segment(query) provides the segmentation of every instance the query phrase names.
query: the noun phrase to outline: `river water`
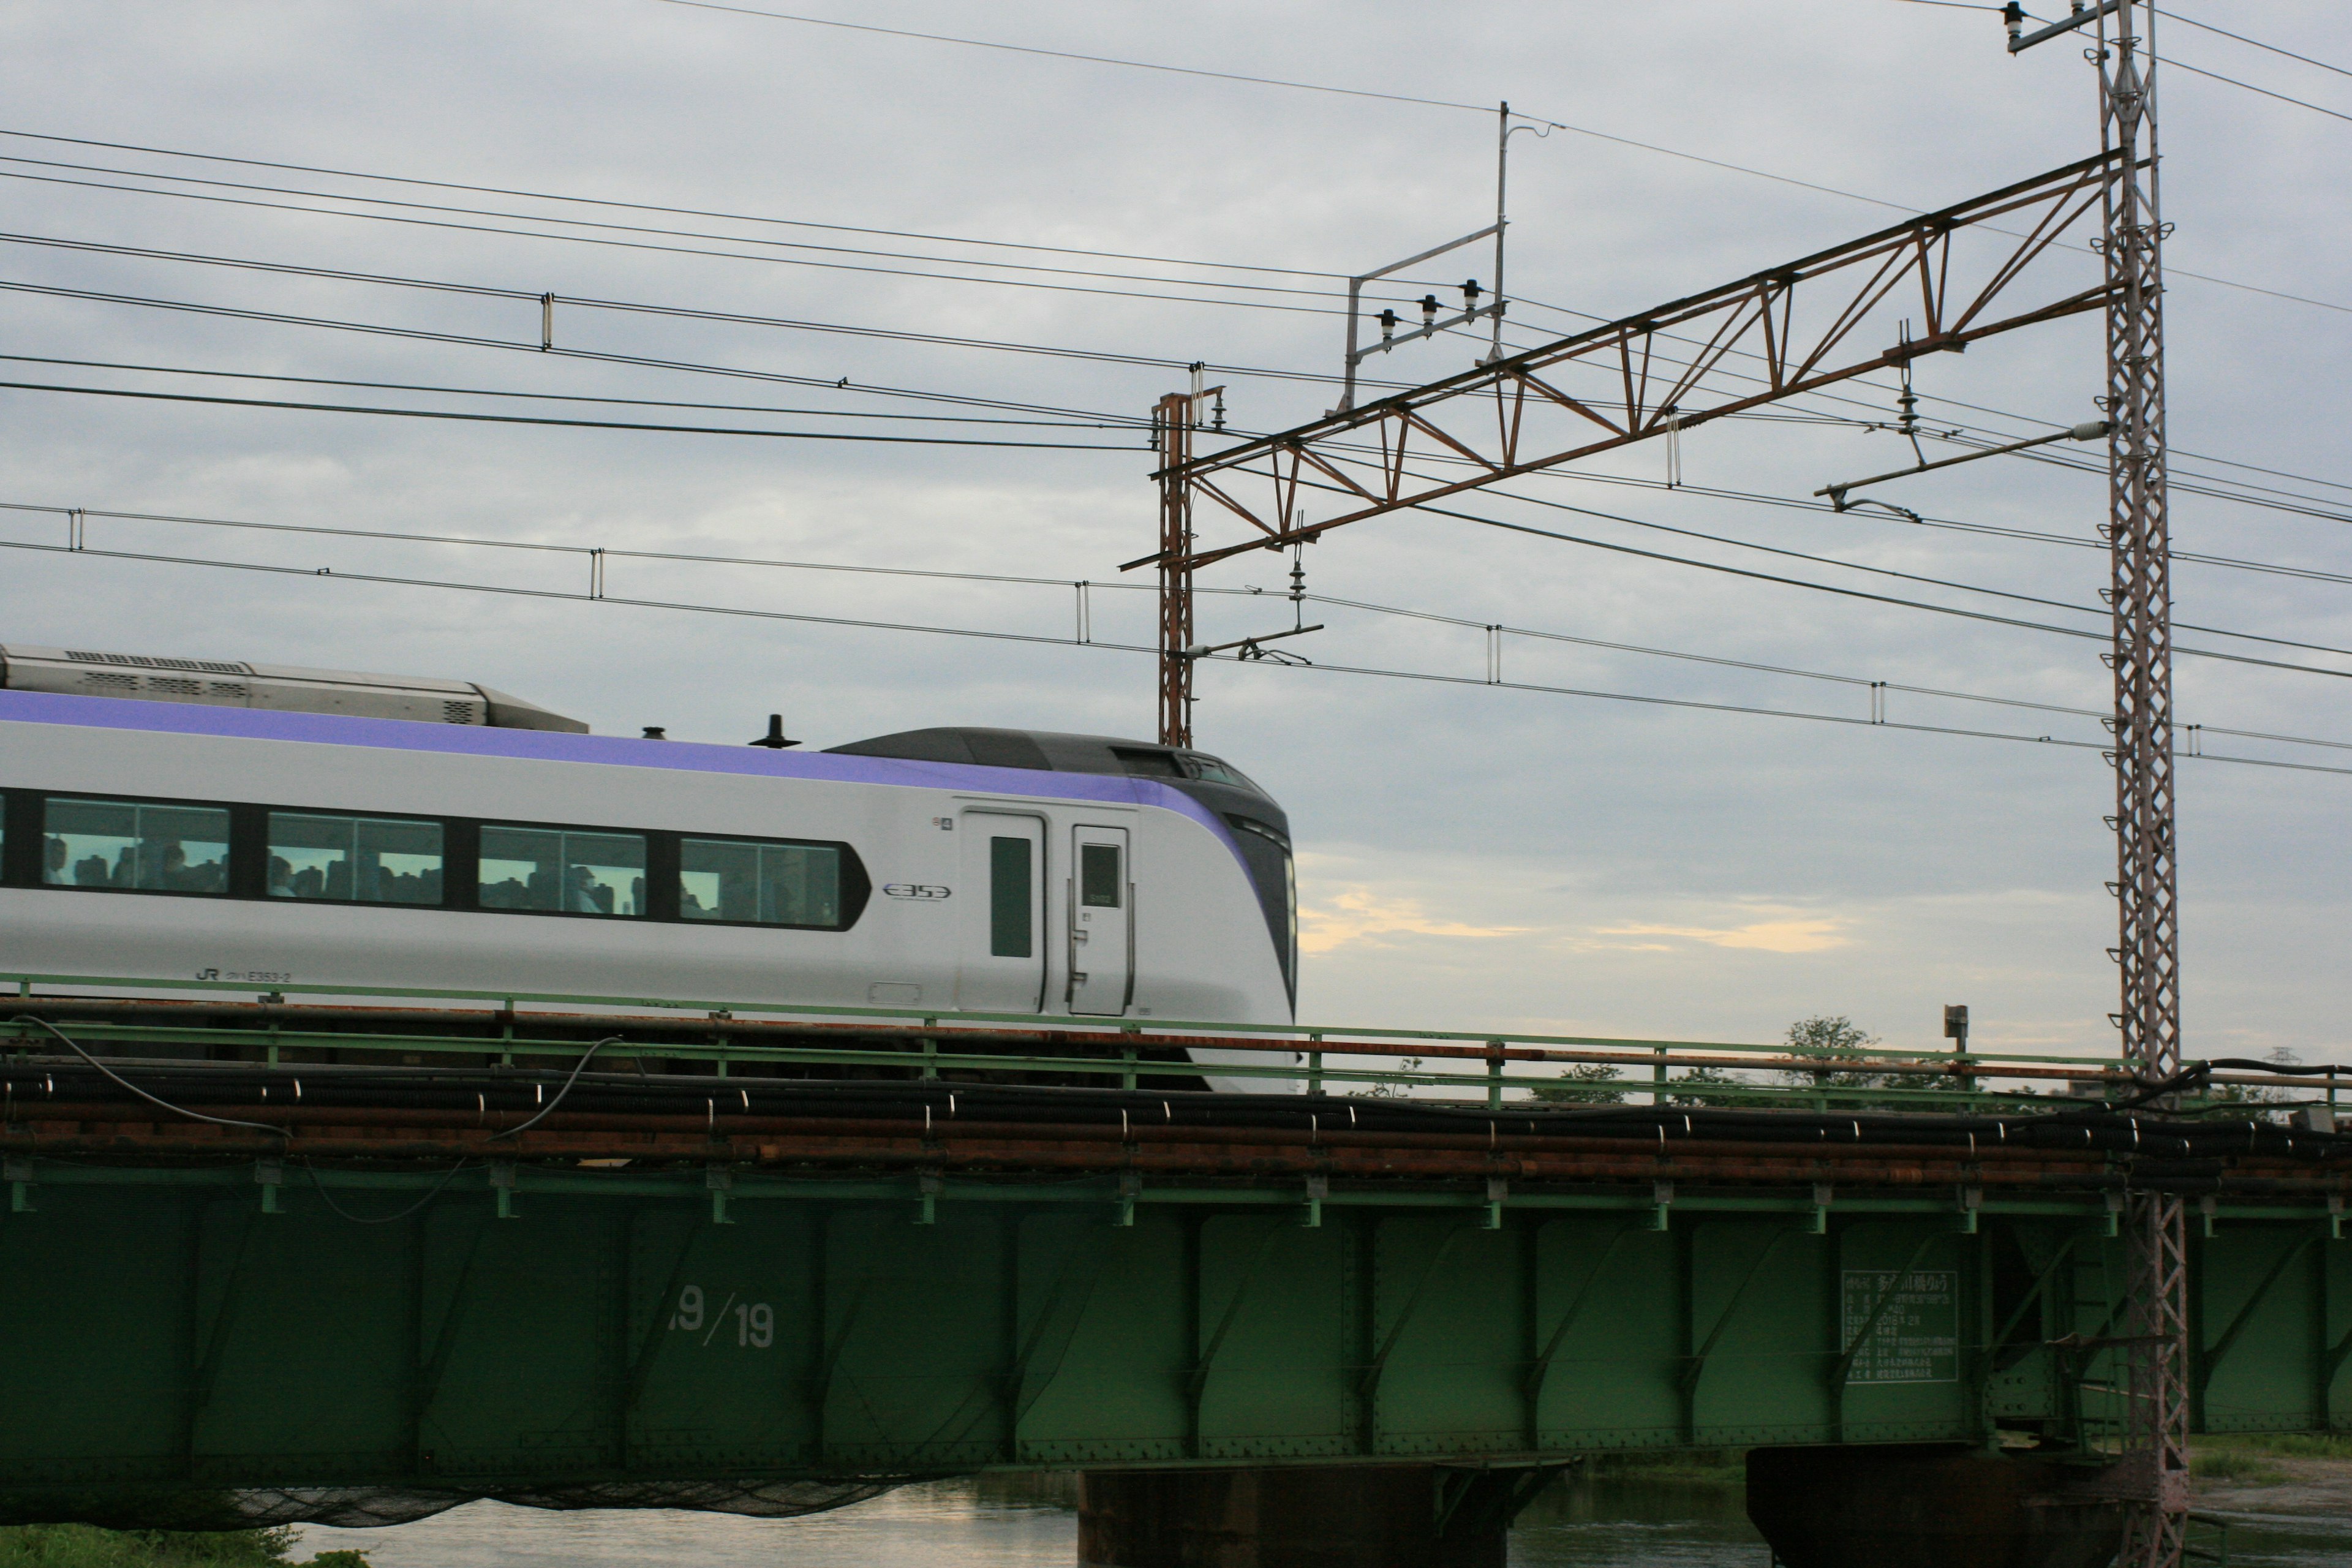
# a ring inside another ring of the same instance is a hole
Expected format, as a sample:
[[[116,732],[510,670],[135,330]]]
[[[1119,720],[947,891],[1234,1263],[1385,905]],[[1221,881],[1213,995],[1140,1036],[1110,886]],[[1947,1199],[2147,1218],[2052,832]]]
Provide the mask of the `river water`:
[[[1055,1486],[983,1479],[915,1485],[846,1509],[792,1521],[765,1521],[674,1510],[589,1510],[558,1513],[482,1501],[394,1529],[342,1530],[304,1526],[301,1552],[362,1549],[374,1568],[1073,1568],[1077,1520]],[[1513,1568],[1767,1568],[1769,1553],[1745,1517],[1739,1489],[1601,1476],[1563,1483],[1538,1499],[1512,1531]],[[2267,1513],[2233,1510],[2230,1543],[2231,1568],[2342,1568],[2352,1562],[2352,1518]]]

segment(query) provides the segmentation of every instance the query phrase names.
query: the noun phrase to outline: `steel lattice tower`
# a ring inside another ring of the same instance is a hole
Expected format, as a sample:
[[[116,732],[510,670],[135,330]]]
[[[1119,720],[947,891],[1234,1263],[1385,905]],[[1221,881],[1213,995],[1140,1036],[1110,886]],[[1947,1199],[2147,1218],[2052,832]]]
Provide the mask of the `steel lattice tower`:
[[[2104,202],[2105,271],[2113,289],[2105,319],[2110,471],[2109,521],[2114,637],[2116,815],[2122,1053],[2135,1078],[2152,1088],[2180,1071],[2176,816],[2171,689],[2172,640],[2166,471],[2160,209],[2150,4],[2124,0],[2101,24],[2097,48],[2103,143],[2122,153]],[[2128,1447],[2136,1498],[2121,1563],[2134,1568],[2169,1568],[2180,1561],[2188,1500],[2187,1281],[2184,1202],[2176,1194],[2132,1192],[2126,1202],[2131,1258]]]

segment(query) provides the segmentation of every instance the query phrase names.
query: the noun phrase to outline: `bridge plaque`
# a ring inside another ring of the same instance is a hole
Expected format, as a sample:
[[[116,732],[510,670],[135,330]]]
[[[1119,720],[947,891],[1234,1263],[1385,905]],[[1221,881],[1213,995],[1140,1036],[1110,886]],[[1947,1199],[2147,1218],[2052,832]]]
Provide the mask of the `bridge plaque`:
[[[1914,1270],[1899,1276],[1895,1270],[1846,1269],[1842,1274],[1842,1339],[1849,1346],[1868,1331],[1853,1355],[1848,1384],[1913,1384],[1955,1382],[1958,1376],[1958,1274],[1952,1270]]]

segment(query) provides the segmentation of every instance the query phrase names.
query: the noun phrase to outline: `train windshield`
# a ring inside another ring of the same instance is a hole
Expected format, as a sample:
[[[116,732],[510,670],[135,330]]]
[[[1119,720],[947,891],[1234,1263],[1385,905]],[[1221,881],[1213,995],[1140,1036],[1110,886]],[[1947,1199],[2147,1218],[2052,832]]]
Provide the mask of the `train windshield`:
[[[1297,900],[1295,866],[1288,837],[1270,825],[1230,814],[1225,819],[1235,831],[1234,839],[1250,873],[1281,967],[1295,1008],[1297,938]]]

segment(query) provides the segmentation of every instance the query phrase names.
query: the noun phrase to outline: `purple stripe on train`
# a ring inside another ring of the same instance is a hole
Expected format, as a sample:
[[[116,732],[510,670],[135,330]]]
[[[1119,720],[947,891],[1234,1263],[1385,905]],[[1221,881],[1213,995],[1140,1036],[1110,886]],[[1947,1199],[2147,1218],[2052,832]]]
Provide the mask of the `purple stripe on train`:
[[[1119,775],[1061,773],[828,753],[315,714],[0,689],[0,721],[253,740],[910,787],[962,790],[1044,800],[1075,800],[1159,806],[1202,823],[1241,859],[1225,825],[1193,798],[1153,780]]]

